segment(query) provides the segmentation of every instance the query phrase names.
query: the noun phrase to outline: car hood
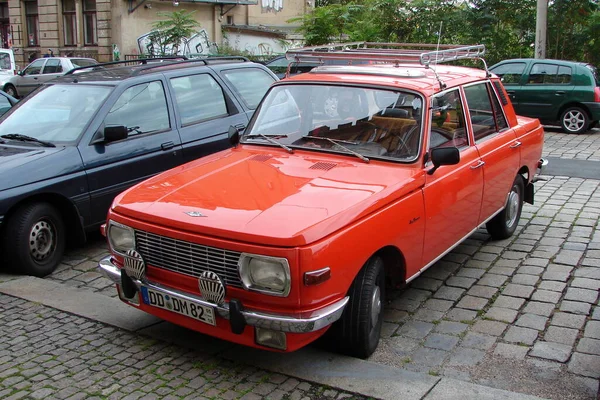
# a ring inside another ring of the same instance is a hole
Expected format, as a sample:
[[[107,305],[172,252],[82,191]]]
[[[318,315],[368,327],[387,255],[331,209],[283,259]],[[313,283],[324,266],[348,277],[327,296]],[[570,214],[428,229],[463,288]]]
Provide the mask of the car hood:
[[[299,246],[314,242],[344,227],[423,185],[425,172],[417,165],[403,165],[390,162],[372,161],[368,163],[348,157],[295,150],[294,155],[267,147],[241,146],[236,149],[226,150],[171,170],[141,183],[117,197],[112,208],[114,212],[143,221],[186,231],[252,243],[280,246]]]
[[[36,145],[13,145],[11,141],[11,145],[0,144],[0,190],[8,189],[51,178],[82,168],[81,159],[77,150],[75,147],[57,147],[53,148],[39,147]]]

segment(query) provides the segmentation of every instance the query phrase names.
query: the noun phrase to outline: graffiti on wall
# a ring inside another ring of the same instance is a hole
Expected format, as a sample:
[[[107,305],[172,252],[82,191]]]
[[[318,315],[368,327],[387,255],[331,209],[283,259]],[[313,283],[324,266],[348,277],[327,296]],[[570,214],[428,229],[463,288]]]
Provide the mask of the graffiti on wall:
[[[205,29],[201,29],[190,37],[183,40],[177,48],[170,46],[165,49],[164,53],[174,55],[183,55],[187,56],[216,54],[218,51],[218,47],[216,43],[209,40],[208,34]],[[152,41],[151,38],[152,30],[142,35],[137,38],[138,47],[140,54],[155,55],[161,54],[161,50],[160,46]]]
[[[283,0],[261,0],[261,6],[263,11],[270,12],[268,11],[278,12],[282,10],[283,8]]]

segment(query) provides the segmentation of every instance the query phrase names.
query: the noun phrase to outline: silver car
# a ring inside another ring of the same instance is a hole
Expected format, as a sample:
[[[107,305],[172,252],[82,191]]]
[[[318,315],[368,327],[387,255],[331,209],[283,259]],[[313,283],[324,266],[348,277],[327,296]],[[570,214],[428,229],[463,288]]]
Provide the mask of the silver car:
[[[96,60],[89,58],[50,57],[49,57],[41,58],[35,60],[17,74],[13,76],[0,76],[0,86],[4,92],[16,98],[24,97],[46,82],[64,74],[74,68],[97,64]]]

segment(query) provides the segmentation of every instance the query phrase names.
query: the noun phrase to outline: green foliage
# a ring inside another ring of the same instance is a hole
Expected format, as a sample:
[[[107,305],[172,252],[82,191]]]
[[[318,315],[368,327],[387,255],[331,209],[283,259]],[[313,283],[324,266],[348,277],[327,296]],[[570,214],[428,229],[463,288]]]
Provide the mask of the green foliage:
[[[345,41],[366,41],[416,43],[467,44],[486,44],[486,59],[489,65],[508,58],[533,57],[535,45],[536,6],[537,0],[411,0],[320,0],[312,12],[291,21],[301,23],[300,31],[305,35],[307,45],[316,45]],[[600,64],[600,13],[597,0],[553,0],[549,4],[547,30],[547,57],[583,61]]]
[[[200,26],[199,22],[193,18],[194,11],[181,10],[170,12],[158,12],[158,15],[164,18],[153,23],[153,29],[149,36],[150,41],[159,48],[159,55],[178,54],[179,48],[182,42],[194,34]]]

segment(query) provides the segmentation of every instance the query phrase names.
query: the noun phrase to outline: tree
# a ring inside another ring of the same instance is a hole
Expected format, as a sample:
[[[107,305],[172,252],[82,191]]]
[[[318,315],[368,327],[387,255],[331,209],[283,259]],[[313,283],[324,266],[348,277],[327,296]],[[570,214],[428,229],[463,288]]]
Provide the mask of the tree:
[[[192,17],[195,11],[180,10],[172,12],[160,12],[157,14],[165,19],[154,22],[152,31],[148,37],[151,43],[149,47],[149,53],[154,55],[158,52],[158,55],[178,54],[179,48],[189,37],[193,35],[200,26],[199,22]]]

